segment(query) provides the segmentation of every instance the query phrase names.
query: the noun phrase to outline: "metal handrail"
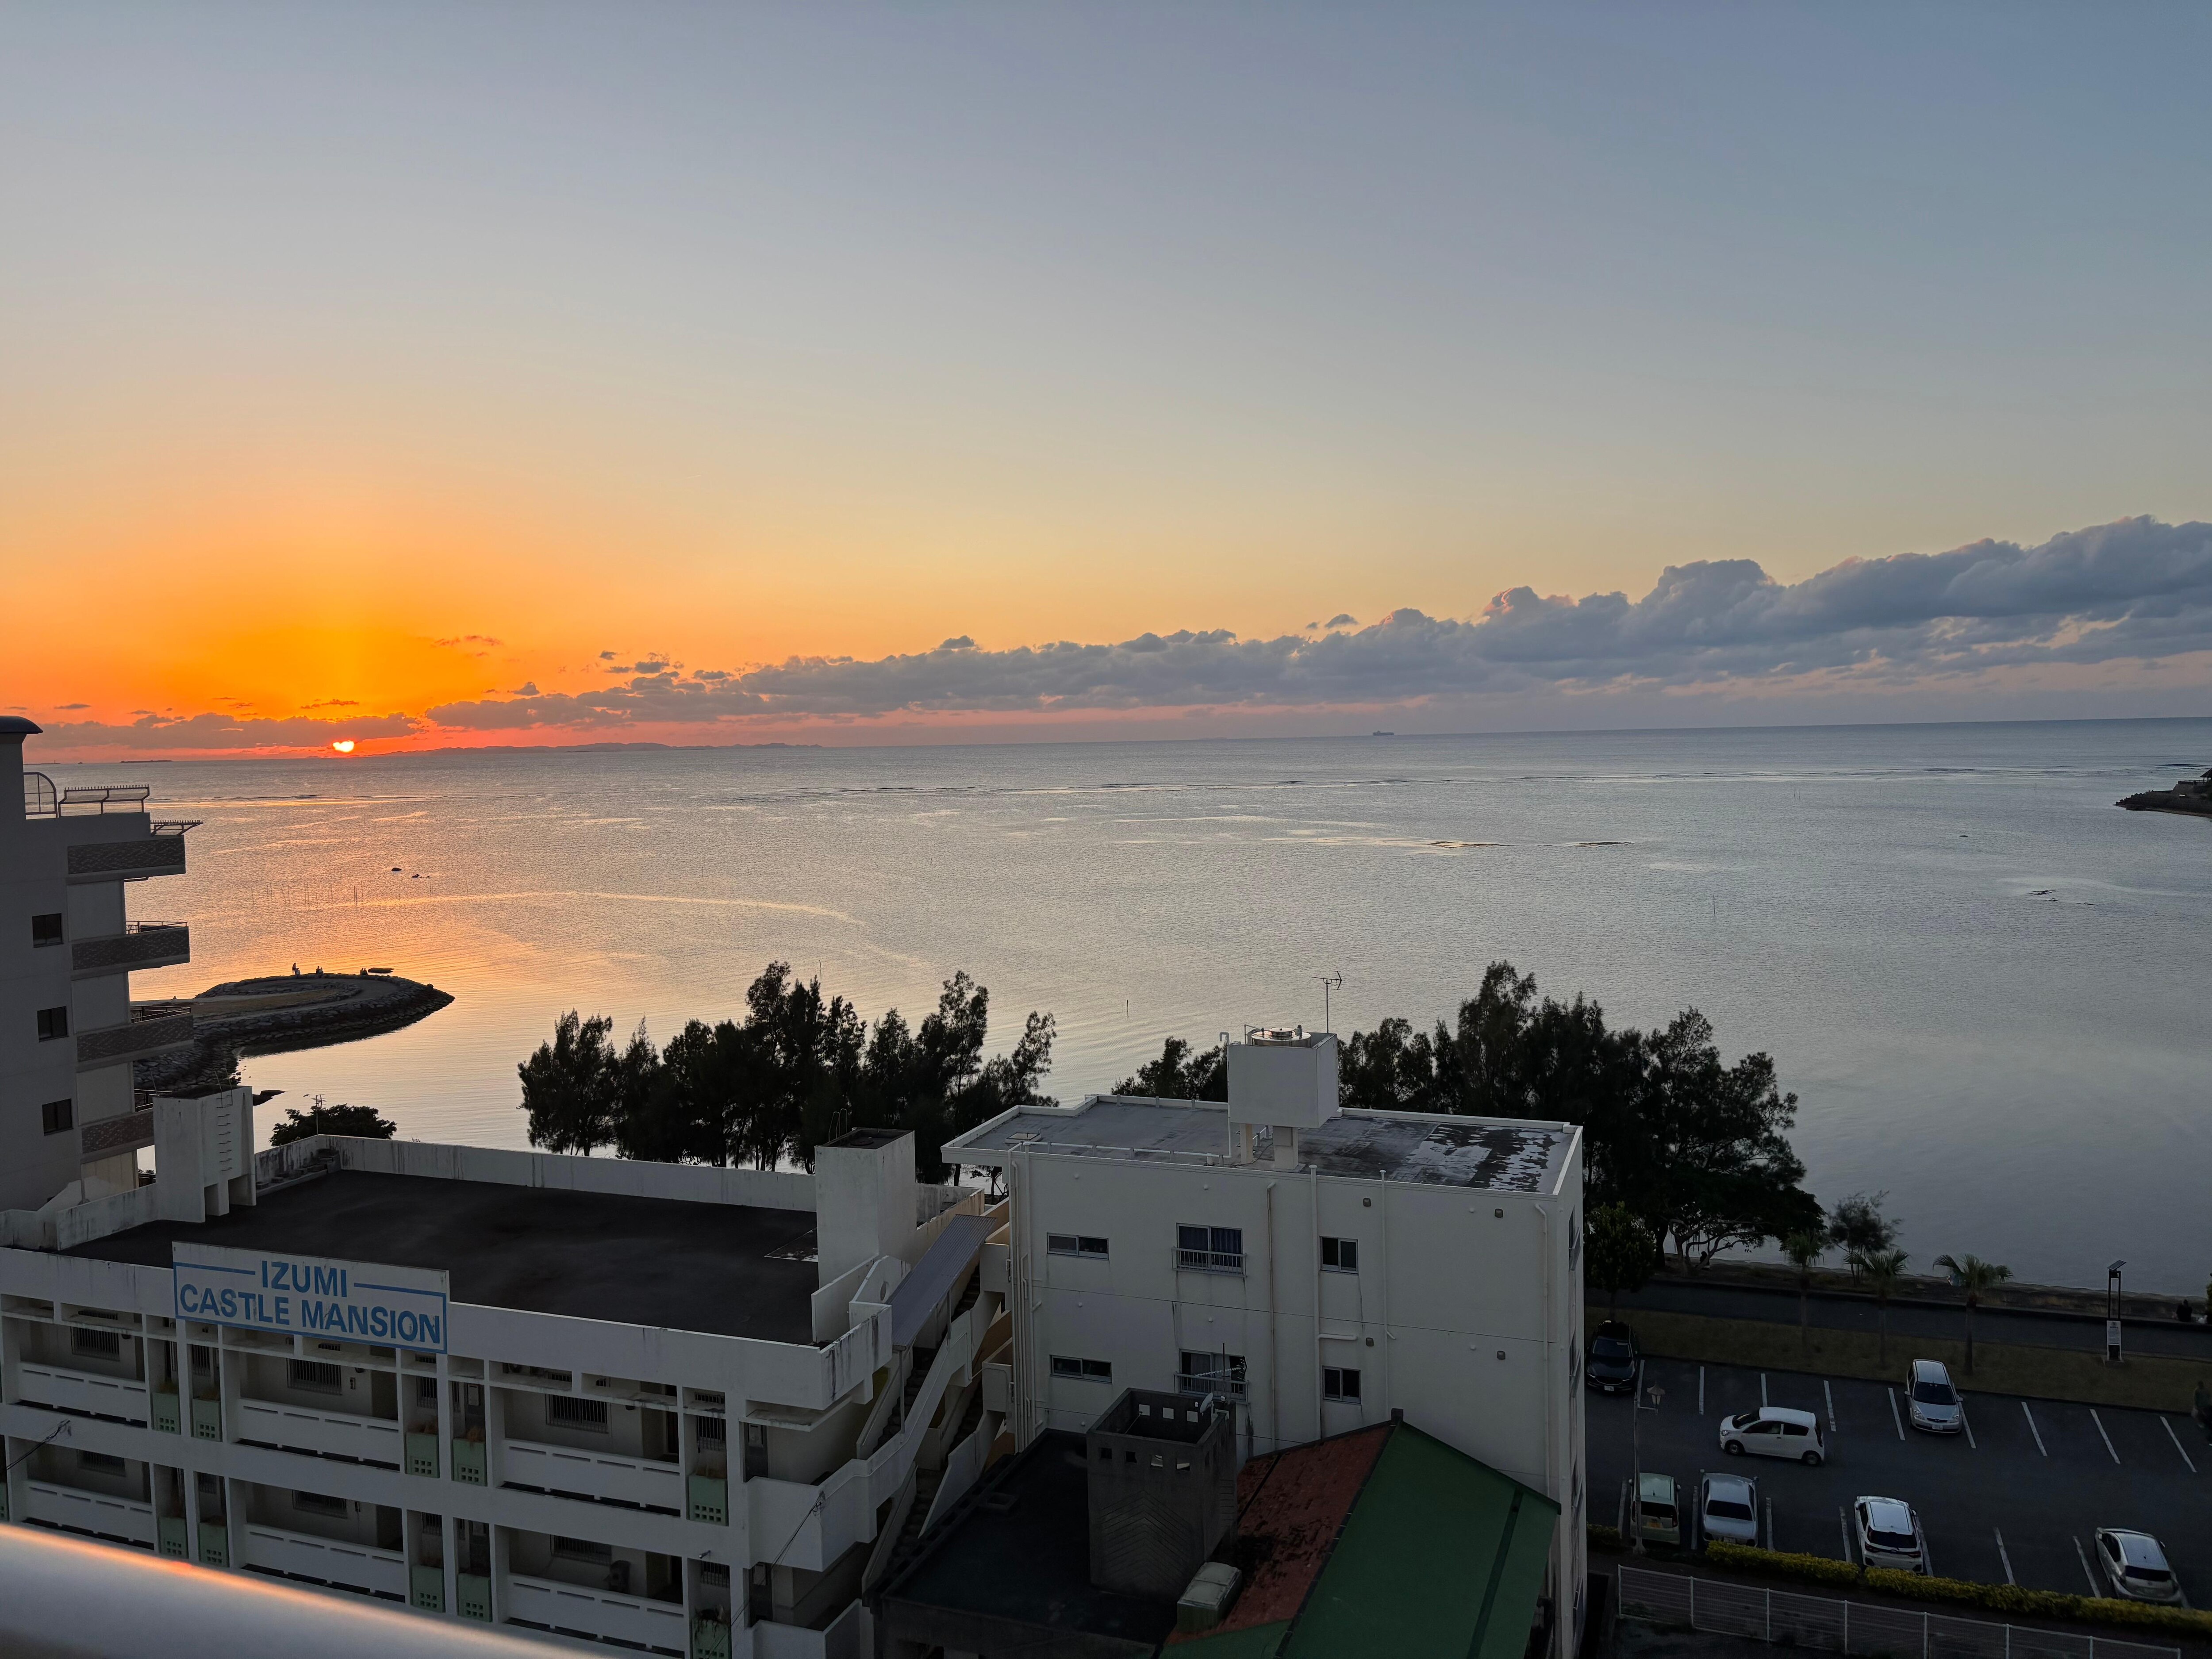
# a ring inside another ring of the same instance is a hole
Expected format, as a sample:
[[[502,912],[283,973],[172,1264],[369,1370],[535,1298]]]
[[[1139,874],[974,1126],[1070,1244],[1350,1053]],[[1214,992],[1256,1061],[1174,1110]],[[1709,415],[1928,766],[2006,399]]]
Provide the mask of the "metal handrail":
[[[1240,1274],[1243,1273],[1244,1255],[1241,1252],[1231,1253],[1185,1248],[1177,1246],[1178,1267],[1184,1270]]]
[[[143,811],[150,793],[150,785],[72,787],[63,793],[58,804],[60,816],[103,815],[111,809],[129,811]]]
[[[26,771],[23,775],[24,793],[24,810],[26,817],[58,816],[58,794],[51,779],[41,772]]]

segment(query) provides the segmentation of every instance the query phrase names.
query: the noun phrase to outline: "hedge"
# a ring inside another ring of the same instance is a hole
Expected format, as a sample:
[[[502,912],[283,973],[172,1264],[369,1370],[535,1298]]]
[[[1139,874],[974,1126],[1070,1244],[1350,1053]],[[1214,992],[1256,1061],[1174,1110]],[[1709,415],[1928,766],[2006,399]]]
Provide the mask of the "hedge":
[[[1626,1541],[1619,1529],[1613,1526],[1601,1523],[1591,1523],[1587,1528],[1587,1541],[1589,1547],[1594,1549],[1617,1552],[1626,1548]]]
[[[2212,1613],[2101,1597],[2093,1597],[1923,1576],[1892,1569],[1861,1569],[1850,1563],[1824,1557],[1771,1551],[1714,1540],[1705,1551],[1708,1564],[1723,1569],[1765,1574],[1843,1589],[1864,1589],[1898,1598],[1950,1602],[2001,1615],[2131,1626],[2212,1642]]]

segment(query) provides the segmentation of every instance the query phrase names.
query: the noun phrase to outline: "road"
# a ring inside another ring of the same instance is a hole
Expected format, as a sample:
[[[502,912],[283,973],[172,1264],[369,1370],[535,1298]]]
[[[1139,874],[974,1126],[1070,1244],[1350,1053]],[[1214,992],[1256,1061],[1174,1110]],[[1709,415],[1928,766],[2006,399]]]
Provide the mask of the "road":
[[[2162,1540],[2192,1606],[2212,1608],[2212,1445],[2187,1416],[1975,1393],[1966,1395],[1969,1434],[1938,1437],[1904,1427],[1902,1390],[1879,1383],[1653,1358],[1645,1363],[1644,1385],[1664,1390],[1661,1407],[1643,1418],[1643,1469],[1676,1476],[1689,1506],[1700,1473],[1724,1469],[1759,1480],[1765,1542],[1780,1550],[1848,1559],[1846,1509],[1857,1495],[1881,1495],[1911,1503],[1923,1522],[1934,1571],[1941,1576],[2079,1594],[2103,1589],[2091,1575],[2087,1556],[2096,1527],[2138,1528]],[[1825,1429],[1829,1459],[1817,1469],[1763,1457],[1727,1457],[1717,1445],[1720,1419],[1764,1403],[1815,1411]],[[1630,1400],[1588,1392],[1586,1410],[1594,1522],[1613,1522],[1632,1467]],[[1911,1353],[1900,1345],[1898,1370],[1903,1376]]]

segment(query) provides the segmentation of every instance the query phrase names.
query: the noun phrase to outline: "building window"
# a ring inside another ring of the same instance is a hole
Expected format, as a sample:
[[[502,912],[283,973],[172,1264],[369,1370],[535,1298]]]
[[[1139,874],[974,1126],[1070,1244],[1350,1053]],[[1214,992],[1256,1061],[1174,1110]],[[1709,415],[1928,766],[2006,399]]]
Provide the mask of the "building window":
[[[1360,1399],[1360,1373],[1358,1369],[1330,1367],[1323,1370],[1323,1398],[1332,1401],[1358,1402]]]
[[[65,1038],[69,1034],[69,1010],[65,1006],[37,1010],[37,1034],[40,1042]]]
[[[294,1510],[335,1516],[343,1516],[348,1514],[349,1505],[346,1498],[322,1494],[295,1491],[292,1495],[292,1505]]]
[[[1247,1368],[1244,1356],[1212,1352],[1185,1351],[1181,1352],[1178,1391],[1188,1395],[1224,1395],[1239,1398],[1245,1396],[1247,1385]]]
[[[125,1462],[121,1456],[95,1452],[84,1451],[78,1454],[78,1466],[82,1470],[116,1474],[125,1474]]]
[[[1184,1224],[1178,1226],[1178,1264],[1181,1268],[1197,1271],[1242,1273],[1244,1267],[1241,1229]]]
[[[1357,1273],[1358,1270],[1358,1247],[1357,1239],[1324,1237],[1321,1240],[1322,1266],[1326,1270]]]
[[[1054,1355],[1050,1358],[1050,1371],[1054,1377],[1066,1377],[1110,1382],[1112,1376],[1110,1363],[1100,1360]]]
[[[1109,1255],[1109,1240],[1102,1237],[1056,1234],[1048,1234],[1048,1250],[1052,1255],[1076,1255],[1104,1258]]]
[[[726,1564],[703,1562],[699,1565],[699,1580],[702,1586],[727,1588],[730,1582],[730,1572]]]
[[[419,1404],[434,1407],[438,1400],[437,1383],[434,1376],[417,1377],[416,1398]]]
[[[63,915],[60,912],[33,915],[31,919],[32,944],[35,947],[58,945],[63,942]]]
[[[720,1418],[702,1418],[698,1420],[697,1440],[701,1448],[713,1447],[726,1447],[726,1420]],[[762,1431],[764,1437],[764,1427]]]
[[[575,1538],[556,1535],[552,1541],[552,1552],[556,1555],[590,1561],[611,1562],[613,1547],[608,1544]]]
[[[340,1366],[331,1363],[295,1359],[289,1362],[289,1380],[294,1388],[334,1394],[343,1392],[343,1376]]]
[[[46,1103],[41,1108],[42,1127],[45,1133],[51,1134],[65,1132],[73,1127],[73,1102],[69,1098]]]
[[[554,1425],[604,1431],[609,1427],[609,1410],[606,1401],[568,1396],[548,1395],[546,1399],[547,1421]]]
[[[71,1330],[71,1346],[73,1353],[109,1358],[116,1358],[120,1357],[120,1335],[118,1332],[77,1328]]]

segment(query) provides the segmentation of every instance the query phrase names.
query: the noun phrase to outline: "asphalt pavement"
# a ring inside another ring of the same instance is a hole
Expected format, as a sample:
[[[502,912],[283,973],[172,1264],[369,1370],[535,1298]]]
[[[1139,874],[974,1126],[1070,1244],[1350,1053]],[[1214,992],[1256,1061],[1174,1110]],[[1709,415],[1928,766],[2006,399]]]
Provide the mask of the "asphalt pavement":
[[[2161,1540],[2191,1605],[2212,1608],[2212,1449],[2203,1429],[2185,1415],[1967,1393],[1966,1434],[1935,1437],[1905,1426],[1902,1380],[1911,1358],[1909,1343],[1899,1343],[1897,1385],[1654,1358],[1645,1361],[1644,1389],[1661,1388],[1663,1400],[1642,1417],[1643,1471],[1674,1475],[1690,1510],[1700,1474],[1723,1470],[1759,1480],[1763,1543],[1780,1550],[1851,1559],[1847,1510],[1863,1494],[1902,1499],[1917,1511],[1937,1575],[2077,1594],[2106,1593],[2089,1563],[2094,1528],[2109,1526],[2145,1531]],[[1725,1455],[1717,1443],[1721,1419],[1764,1403],[1815,1412],[1823,1426],[1828,1459],[1817,1469],[1770,1457]],[[1592,1521],[1616,1522],[1632,1471],[1630,1399],[1587,1391]]]

